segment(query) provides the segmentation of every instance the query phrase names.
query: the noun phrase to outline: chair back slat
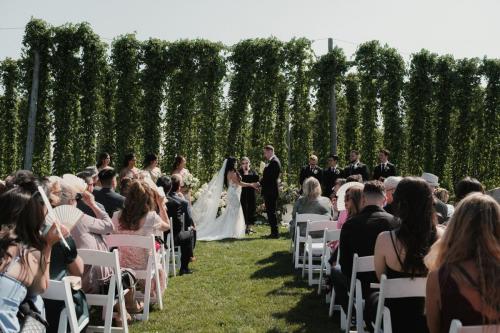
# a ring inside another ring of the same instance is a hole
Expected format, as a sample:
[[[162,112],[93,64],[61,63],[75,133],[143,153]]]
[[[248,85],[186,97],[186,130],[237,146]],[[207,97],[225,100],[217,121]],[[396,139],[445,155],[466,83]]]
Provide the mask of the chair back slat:
[[[365,256],[361,257],[358,257],[357,266],[357,273],[370,272],[375,270],[374,263],[374,256]]]
[[[298,222],[317,221],[329,221],[330,219],[330,217],[325,215],[317,214],[296,214],[295,221]]]
[[[496,333],[500,332],[500,325],[495,325],[473,326],[463,326],[460,320],[454,319],[451,323],[449,333]]]
[[[147,249],[155,249],[155,238],[153,234],[149,236],[145,236],[125,234],[111,234],[106,237],[106,242],[109,247],[131,247]]]
[[[335,229],[334,230],[325,228],[324,233],[324,237],[326,242],[337,241],[340,239],[340,234],[341,230]]]

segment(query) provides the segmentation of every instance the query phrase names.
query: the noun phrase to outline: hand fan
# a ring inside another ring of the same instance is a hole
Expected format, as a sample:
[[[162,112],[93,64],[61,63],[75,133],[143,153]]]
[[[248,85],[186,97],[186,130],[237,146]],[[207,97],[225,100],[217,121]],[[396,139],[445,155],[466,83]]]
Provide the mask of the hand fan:
[[[38,190],[46,207],[48,212],[47,214],[50,218],[55,219],[55,214],[53,209],[45,193],[44,189],[40,186],[38,186]],[[59,223],[58,224],[56,220],[56,229],[64,245],[70,250],[71,250],[67,242],[64,237],[60,228]],[[54,222],[54,220],[50,221],[48,221],[51,226]]]
[[[71,231],[77,222],[81,219],[84,214],[83,212],[74,206],[68,205],[60,205],[53,209],[55,217],[55,221],[51,216],[47,216],[47,220],[52,223],[57,221],[66,227]]]

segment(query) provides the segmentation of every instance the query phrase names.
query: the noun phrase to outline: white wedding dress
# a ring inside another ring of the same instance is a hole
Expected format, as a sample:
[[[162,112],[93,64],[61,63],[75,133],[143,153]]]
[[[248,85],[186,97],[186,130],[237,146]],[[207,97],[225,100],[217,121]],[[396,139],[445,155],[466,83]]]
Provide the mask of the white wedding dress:
[[[216,217],[223,188],[224,182],[224,174],[226,163],[225,160],[222,167],[219,172],[211,181],[205,190],[196,201],[193,205],[193,219],[196,226],[197,240],[208,241],[212,241],[230,238],[243,238],[245,235],[245,222],[240,200],[242,187],[229,180],[226,198],[226,207],[224,212],[218,217]]]

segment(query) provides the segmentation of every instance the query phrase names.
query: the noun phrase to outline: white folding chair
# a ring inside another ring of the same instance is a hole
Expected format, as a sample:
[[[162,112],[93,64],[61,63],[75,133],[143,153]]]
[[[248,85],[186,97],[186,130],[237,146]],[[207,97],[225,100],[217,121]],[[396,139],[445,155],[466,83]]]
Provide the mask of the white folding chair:
[[[89,323],[89,318],[83,319],[81,323],[78,322],[71,287],[70,277],[64,277],[61,281],[55,280],[50,280],[47,290],[42,294],[42,298],[52,300],[64,301],[65,305],[60,314],[59,323],[57,332],[62,333],[67,332],[67,326],[69,321],[71,333],[77,333],[82,332],[87,324]]]
[[[102,331],[106,333],[113,331],[120,331],[127,333],[128,328],[124,295],[129,291],[123,290],[118,250],[114,248],[113,252],[109,252],[87,249],[79,249],[78,254],[86,265],[112,268],[113,274],[110,280],[109,288],[107,294],[86,294],[87,301],[89,305],[103,307],[104,313],[104,326],[89,326],[86,332],[91,332]],[[113,308],[117,303],[119,304],[120,314],[123,327],[112,327],[113,312]]]
[[[321,290],[323,286],[323,275],[325,274],[329,275],[329,270],[330,272],[331,267],[329,263],[330,253],[330,248],[326,245],[333,241],[339,241],[340,237],[340,229],[331,230],[325,229],[323,239],[323,252],[321,256],[320,275],[318,285],[318,295],[321,295]],[[336,261],[338,267],[339,265],[339,259],[340,249],[341,248],[337,247],[337,259]]]
[[[304,248],[304,256],[302,268],[302,277],[304,277],[306,268],[307,266],[308,276],[308,282],[309,286],[319,282],[319,279],[313,279],[313,274],[316,270],[317,273],[321,267],[321,263],[315,265],[313,262],[314,259],[320,259],[323,253],[326,246],[324,242],[324,230],[331,230],[338,231],[340,236],[340,231],[336,229],[337,227],[337,222],[333,221],[323,221],[319,222],[308,222],[306,228],[306,235],[305,233],[306,240]],[[320,237],[313,237],[311,233],[316,233],[323,230],[323,235]]]
[[[367,256],[359,257],[356,252],[353,257],[353,261],[349,292],[348,311],[346,318],[346,322],[349,326],[351,322],[352,312],[352,308],[354,304],[356,311],[356,328],[358,333],[364,332],[364,322],[363,315],[364,301],[362,293],[362,288],[361,281],[357,277],[358,273],[372,272],[375,270],[374,265],[374,256]]]
[[[406,278],[387,279],[386,275],[382,273],[380,284],[380,288],[374,332],[392,333],[392,327],[390,311],[388,308],[384,306],[385,299],[391,298],[426,297],[426,286],[427,278],[425,277],[413,278],[415,279]],[[383,331],[380,329],[382,325],[383,320]]]
[[[295,222],[295,228],[294,239],[292,239],[293,256],[294,268],[296,269],[300,268],[303,260],[303,249],[301,249],[301,245],[305,243],[306,239],[305,235],[301,236],[300,229],[305,230],[307,223],[310,222],[329,221],[330,219],[328,216],[316,214],[296,214]]]
[[[146,268],[146,270],[138,270],[134,269],[137,278],[140,279],[145,280],[145,288],[143,297],[144,301],[144,308],[142,316],[138,316],[141,320],[146,321],[149,319],[149,314],[150,302],[156,302],[161,310],[163,309],[163,305],[159,274],[159,270],[161,266],[155,246],[155,237],[152,233],[150,236],[145,236],[121,234],[111,234],[106,237],[106,241],[109,247],[131,247],[145,249],[150,251]],[[156,289],[156,298],[151,298],[151,287],[153,278],[155,279]],[[139,296],[138,291],[135,295]]]
[[[500,332],[500,325],[488,325],[468,326],[462,326],[462,324],[459,320],[455,319],[451,322],[449,333],[496,333]]]

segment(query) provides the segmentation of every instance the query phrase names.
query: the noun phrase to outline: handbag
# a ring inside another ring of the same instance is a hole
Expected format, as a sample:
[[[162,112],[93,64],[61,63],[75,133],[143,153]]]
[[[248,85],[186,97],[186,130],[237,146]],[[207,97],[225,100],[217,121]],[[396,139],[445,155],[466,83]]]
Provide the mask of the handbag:
[[[21,329],[20,332],[23,333],[45,333],[48,327],[48,323],[46,321],[42,316],[34,304],[31,300],[26,299],[20,304],[17,316],[19,320]]]

